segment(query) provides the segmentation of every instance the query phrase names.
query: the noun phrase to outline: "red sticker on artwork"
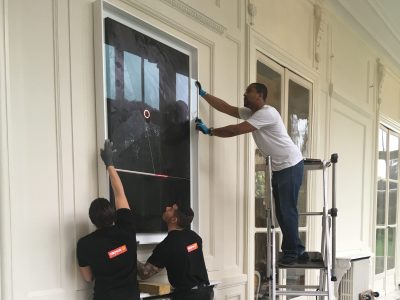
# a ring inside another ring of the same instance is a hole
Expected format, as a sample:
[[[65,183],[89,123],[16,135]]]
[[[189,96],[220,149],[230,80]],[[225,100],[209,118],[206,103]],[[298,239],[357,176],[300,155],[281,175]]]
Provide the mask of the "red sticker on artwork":
[[[108,255],[110,259],[114,258],[126,252],[127,252],[127,248],[126,245],[122,245],[124,246],[121,246],[108,252]]]
[[[189,253],[197,249],[198,249],[198,244],[196,243],[192,244],[187,246],[187,250]]]

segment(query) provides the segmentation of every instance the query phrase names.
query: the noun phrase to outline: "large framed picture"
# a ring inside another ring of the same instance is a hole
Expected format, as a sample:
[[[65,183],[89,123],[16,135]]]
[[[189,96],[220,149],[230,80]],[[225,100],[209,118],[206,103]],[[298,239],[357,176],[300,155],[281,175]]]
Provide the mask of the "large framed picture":
[[[129,203],[136,216],[139,242],[146,243],[157,242],[166,233],[166,227],[161,217],[165,207],[174,203],[183,206],[195,206],[197,191],[197,139],[193,123],[197,113],[197,93],[194,83],[197,73],[197,51],[193,47],[106,3],[100,3],[101,36],[97,33],[96,45],[101,54],[96,56],[96,77],[98,129],[98,143],[100,147],[106,137],[113,142],[115,150],[114,163],[122,180]],[[113,201],[112,190],[104,179],[104,167],[99,169],[99,186],[99,192],[104,193]]]

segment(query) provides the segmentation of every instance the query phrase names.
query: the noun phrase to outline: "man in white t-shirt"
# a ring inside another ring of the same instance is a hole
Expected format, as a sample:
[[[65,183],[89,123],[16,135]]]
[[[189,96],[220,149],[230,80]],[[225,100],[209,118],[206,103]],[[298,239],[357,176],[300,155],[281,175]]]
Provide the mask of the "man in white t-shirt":
[[[202,88],[200,83],[196,82],[200,95],[214,108],[221,112],[246,121],[236,124],[218,128],[207,127],[199,118],[196,122],[196,129],[211,136],[226,137],[231,137],[251,132],[258,148],[264,156],[270,155],[272,163],[272,186],[276,209],[276,215],[283,234],[283,239],[281,247],[284,254],[280,261],[281,265],[292,265],[298,260],[308,260],[308,256],[302,243],[299,238],[298,225],[298,214],[297,207],[298,195],[302,182],[304,164],[302,154],[289,136],[278,111],[273,107],[266,104],[266,100],[268,91],[266,85],[259,83],[253,83],[248,86],[244,95],[244,107],[235,107],[216,97],[205,92]]]

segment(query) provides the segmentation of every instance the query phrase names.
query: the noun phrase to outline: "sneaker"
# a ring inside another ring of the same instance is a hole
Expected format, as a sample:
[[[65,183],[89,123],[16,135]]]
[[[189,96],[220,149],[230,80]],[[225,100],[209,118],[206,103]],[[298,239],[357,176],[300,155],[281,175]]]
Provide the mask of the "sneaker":
[[[289,266],[295,264],[297,261],[297,257],[295,256],[285,255],[278,261],[279,265],[285,266]]]
[[[310,258],[308,253],[307,252],[303,252],[302,254],[298,256],[298,261],[301,262],[307,262]]]

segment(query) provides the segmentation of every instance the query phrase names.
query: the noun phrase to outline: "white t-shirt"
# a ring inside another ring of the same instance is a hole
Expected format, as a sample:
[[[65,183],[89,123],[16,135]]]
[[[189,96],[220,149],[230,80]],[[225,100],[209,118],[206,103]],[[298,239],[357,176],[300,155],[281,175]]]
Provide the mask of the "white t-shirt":
[[[243,107],[239,108],[239,114],[240,118],[245,120],[258,130],[252,132],[253,137],[256,144],[264,156],[270,155],[272,163],[272,171],[278,171],[293,166],[300,162],[303,158],[299,149],[293,142],[289,136],[279,113],[273,106],[265,105],[264,107],[254,113],[249,108]]]

